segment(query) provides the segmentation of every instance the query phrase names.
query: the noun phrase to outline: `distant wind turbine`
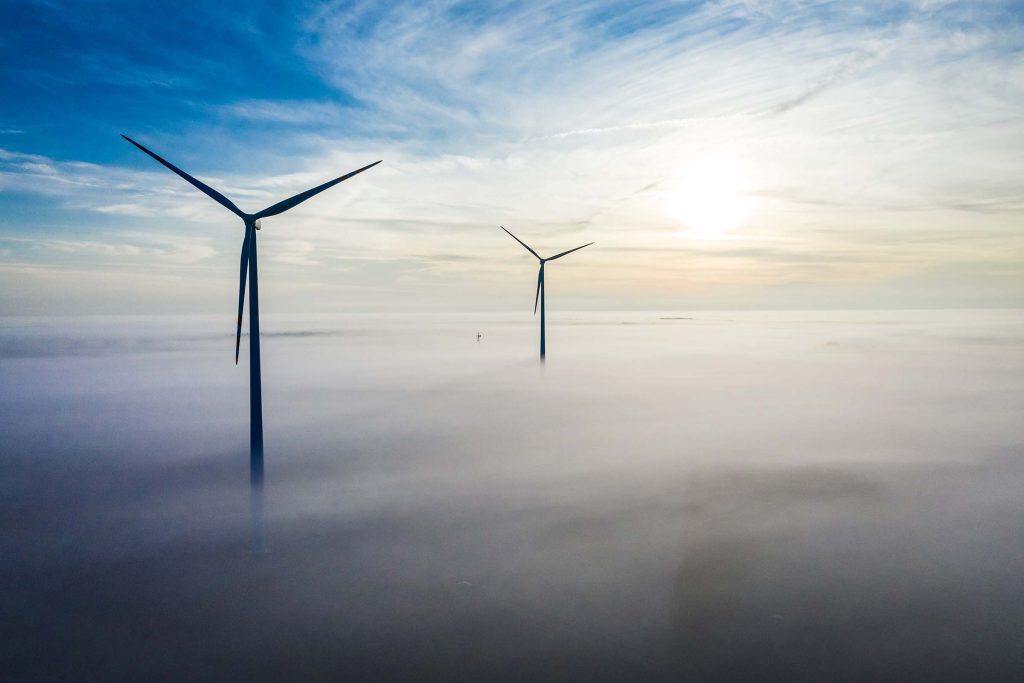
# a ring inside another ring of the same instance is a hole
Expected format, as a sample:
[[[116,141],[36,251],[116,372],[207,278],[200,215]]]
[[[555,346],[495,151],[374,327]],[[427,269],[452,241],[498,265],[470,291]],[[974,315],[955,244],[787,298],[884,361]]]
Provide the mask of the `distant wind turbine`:
[[[538,301],[540,309],[540,358],[542,362],[545,360],[546,349],[545,330],[544,271],[545,263],[562,257],[568,254],[593,244],[593,242],[566,251],[547,258],[542,258],[530,247],[502,226],[498,226],[518,242],[534,256],[538,259],[540,264],[539,268],[536,294],[535,299],[535,315],[537,311]]]
[[[277,203],[254,214],[246,214],[222,194],[178,168],[122,133],[123,138],[194,186],[243,220],[245,232],[241,250],[240,276],[235,359],[237,365],[238,361],[247,271],[250,281],[250,299],[249,303],[250,321],[249,339],[250,343],[250,473],[252,529],[252,552],[259,554],[266,552],[266,543],[263,504],[264,474],[263,455],[264,457],[260,355],[256,230],[261,228],[260,219],[280,214],[331,187],[380,163],[376,162]]]

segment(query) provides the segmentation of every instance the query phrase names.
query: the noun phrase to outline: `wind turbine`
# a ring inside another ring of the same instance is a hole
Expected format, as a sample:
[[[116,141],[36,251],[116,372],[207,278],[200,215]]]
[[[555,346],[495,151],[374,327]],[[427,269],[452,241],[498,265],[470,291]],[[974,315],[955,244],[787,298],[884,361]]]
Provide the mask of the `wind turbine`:
[[[239,290],[235,361],[237,366],[238,361],[247,271],[250,282],[249,318],[250,364],[250,481],[251,489],[252,553],[259,554],[266,553],[266,546],[263,505],[264,473],[263,458],[264,454],[261,381],[256,231],[261,228],[260,219],[280,214],[331,187],[380,163],[376,162],[277,203],[254,214],[245,213],[222,194],[183,171],[122,133],[124,139],[178,175],[243,220],[245,232],[241,250]]]
[[[593,244],[593,242],[566,251],[547,258],[542,258],[530,247],[502,226],[498,226],[519,243],[534,256],[539,260],[539,268],[534,312],[536,315],[538,303],[540,308],[540,358],[542,362],[545,360],[546,346],[545,341],[545,332],[544,273],[545,263],[562,257],[568,254]]]

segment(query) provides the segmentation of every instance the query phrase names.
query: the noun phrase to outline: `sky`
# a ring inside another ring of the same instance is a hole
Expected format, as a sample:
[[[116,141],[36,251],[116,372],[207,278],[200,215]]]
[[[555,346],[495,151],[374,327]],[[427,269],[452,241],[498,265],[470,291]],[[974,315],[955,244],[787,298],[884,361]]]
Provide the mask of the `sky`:
[[[259,234],[262,309],[271,315],[291,312],[531,310],[537,262],[499,229],[503,224],[545,256],[592,241],[596,244],[550,266],[545,278],[549,310],[1014,307],[1024,305],[1024,7],[1011,0],[872,2],[416,2],[3,2],[0,61],[0,315],[219,313],[234,317],[242,222],[118,137],[123,132],[216,188],[250,212],[378,159],[384,163],[265,223]]]

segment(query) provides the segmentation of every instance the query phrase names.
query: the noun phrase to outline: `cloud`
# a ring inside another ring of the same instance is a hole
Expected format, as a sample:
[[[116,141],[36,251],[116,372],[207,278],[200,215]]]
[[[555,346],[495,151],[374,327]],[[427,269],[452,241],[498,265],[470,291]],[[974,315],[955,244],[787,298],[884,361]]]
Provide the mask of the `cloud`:
[[[343,108],[333,103],[310,101],[289,101],[247,100],[226,105],[221,109],[226,115],[242,119],[290,124],[320,124],[334,122],[343,116]]]
[[[173,264],[184,265],[195,265],[216,253],[210,244],[210,240],[194,236],[184,239],[142,232],[134,233],[113,233],[101,236],[97,239],[68,239],[13,237],[0,237],[0,244],[6,245],[8,254],[16,253],[22,258],[40,253],[43,259],[51,262],[68,258],[83,265],[97,265],[105,262],[114,263],[120,261],[148,267]]]

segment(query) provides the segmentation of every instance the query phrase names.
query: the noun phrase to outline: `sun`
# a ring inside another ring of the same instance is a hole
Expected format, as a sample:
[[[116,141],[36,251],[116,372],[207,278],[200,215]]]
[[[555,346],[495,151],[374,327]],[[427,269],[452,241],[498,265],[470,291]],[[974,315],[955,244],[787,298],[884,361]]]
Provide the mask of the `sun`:
[[[671,179],[666,197],[666,212],[682,224],[685,236],[701,239],[717,239],[736,229],[747,218],[749,211],[749,203],[742,190],[744,182],[738,165],[731,160],[716,158],[698,160],[680,167]]]

